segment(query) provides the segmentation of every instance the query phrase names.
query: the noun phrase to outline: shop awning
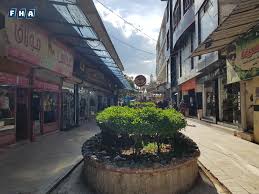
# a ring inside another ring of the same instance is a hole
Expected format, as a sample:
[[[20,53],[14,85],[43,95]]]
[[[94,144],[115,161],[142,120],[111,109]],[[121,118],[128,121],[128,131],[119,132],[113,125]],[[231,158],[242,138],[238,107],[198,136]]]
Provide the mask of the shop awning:
[[[231,13],[218,27],[193,53],[192,56],[197,56],[216,51],[223,49],[228,45],[257,25],[259,21],[259,1],[257,0],[241,0],[237,2],[237,6],[235,7]]]

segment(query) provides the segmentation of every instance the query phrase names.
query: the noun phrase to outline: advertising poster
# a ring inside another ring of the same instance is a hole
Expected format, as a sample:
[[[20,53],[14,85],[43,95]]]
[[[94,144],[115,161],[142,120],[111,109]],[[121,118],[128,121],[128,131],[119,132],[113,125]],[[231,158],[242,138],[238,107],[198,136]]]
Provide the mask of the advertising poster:
[[[246,80],[252,78],[256,76],[259,76],[259,33],[257,32],[251,32],[245,37],[239,40],[234,44],[232,44],[228,47],[227,54],[227,61],[228,79],[228,83],[232,83],[241,80]]]

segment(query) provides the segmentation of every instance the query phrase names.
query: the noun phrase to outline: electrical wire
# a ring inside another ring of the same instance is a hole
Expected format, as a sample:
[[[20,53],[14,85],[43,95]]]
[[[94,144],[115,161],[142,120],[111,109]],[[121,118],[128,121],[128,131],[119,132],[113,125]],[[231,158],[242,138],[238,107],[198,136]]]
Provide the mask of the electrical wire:
[[[155,55],[157,54],[147,51],[146,51],[142,49],[136,48],[136,47],[125,42],[121,40],[110,34],[110,38],[111,37],[115,40],[135,50],[146,53],[151,55]],[[134,26],[119,15],[114,12],[109,8],[100,2],[101,1],[95,0],[98,2],[107,9],[119,17],[123,20],[128,24],[132,26],[139,31],[142,32],[142,31]],[[93,49],[98,47],[98,46],[102,44],[102,43],[100,40],[98,45],[94,47],[94,46],[89,45],[91,49],[92,47]],[[70,15],[72,18],[75,23],[75,18],[73,18],[71,12]],[[80,29],[79,30],[79,31],[82,37],[83,37],[83,35]],[[147,36],[151,39],[155,41],[156,41],[156,40],[150,37],[144,33]],[[65,2],[71,2],[71,3],[73,2],[68,0]]]
[[[97,1],[99,3],[106,9],[115,15],[122,20],[127,24],[131,26],[136,30],[139,32],[140,32],[151,40],[155,42],[158,40],[156,40],[144,32],[142,31],[144,30],[142,30],[131,23],[115,12],[110,8],[98,0],[94,0]]]
[[[157,54],[147,51],[137,48],[134,46],[132,46],[132,45],[125,42],[121,40],[110,34],[110,37],[114,39],[115,40],[116,40],[122,44],[123,44],[129,47],[138,51],[140,51],[151,55],[155,55]]]

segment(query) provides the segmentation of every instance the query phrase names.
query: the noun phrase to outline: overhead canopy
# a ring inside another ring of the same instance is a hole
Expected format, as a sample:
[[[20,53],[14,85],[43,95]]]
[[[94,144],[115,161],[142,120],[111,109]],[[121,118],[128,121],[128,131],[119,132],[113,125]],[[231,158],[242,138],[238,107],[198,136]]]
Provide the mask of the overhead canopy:
[[[197,56],[216,51],[223,49],[228,45],[238,38],[240,37],[258,24],[259,18],[259,1],[257,0],[240,0],[236,7],[235,7],[231,13],[218,27],[193,53],[192,56]]]
[[[112,43],[107,32],[97,11],[92,1],[93,0],[81,0],[80,2],[76,0],[49,0],[49,1],[66,21],[77,33],[76,35],[69,33],[69,30],[62,33],[58,32],[57,35],[69,42],[75,49],[96,61],[105,65],[121,83],[125,89],[131,89],[130,85],[124,76],[122,72],[123,68],[122,64]]]

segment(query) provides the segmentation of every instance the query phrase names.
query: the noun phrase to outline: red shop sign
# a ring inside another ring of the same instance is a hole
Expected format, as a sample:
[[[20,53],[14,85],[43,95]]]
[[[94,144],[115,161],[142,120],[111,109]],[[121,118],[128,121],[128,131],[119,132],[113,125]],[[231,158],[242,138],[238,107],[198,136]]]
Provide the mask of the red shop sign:
[[[196,78],[192,79],[184,83],[180,86],[182,92],[183,91],[187,91],[192,90],[196,88],[196,79],[194,79]]]

